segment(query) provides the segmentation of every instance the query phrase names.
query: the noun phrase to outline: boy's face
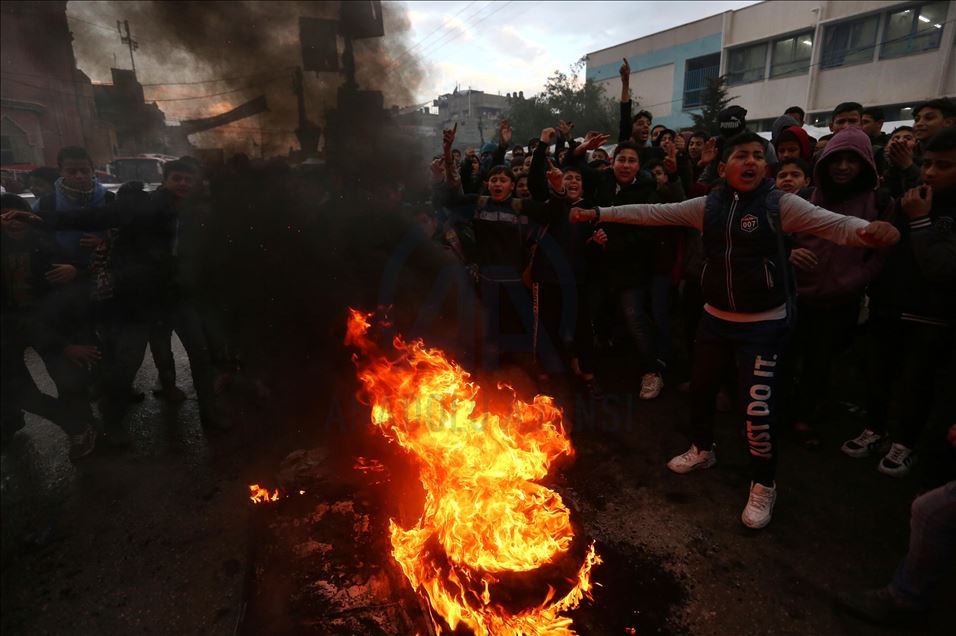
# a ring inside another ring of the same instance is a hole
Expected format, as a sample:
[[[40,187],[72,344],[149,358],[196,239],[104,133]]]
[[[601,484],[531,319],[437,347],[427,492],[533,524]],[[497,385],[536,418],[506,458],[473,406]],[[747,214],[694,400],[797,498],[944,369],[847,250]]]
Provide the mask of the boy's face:
[[[876,120],[870,115],[867,114],[862,116],[862,122],[861,126],[864,132],[871,137],[879,134],[882,128],[883,120]]]
[[[688,155],[695,160],[699,160],[704,146],[705,140],[703,137],[695,136],[690,139],[687,149]]]
[[[924,154],[921,172],[923,183],[932,187],[935,192],[943,192],[956,187],[956,150],[938,152],[928,151]]]
[[[787,159],[800,158],[801,154],[801,149],[799,143],[795,141],[788,141],[779,142],[776,148],[777,157],[780,161]]]
[[[194,181],[194,175],[188,172],[172,171],[164,180],[162,184],[163,188],[171,193],[176,199],[183,199],[187,197],[193,189]]]
[[[860,111],[847,111],[834,116],[830,128],[833,133],[835,133],[845,128],[852,127],[860,128],[862,124]]]
[[[73,189],[84,191],[90,190],[93,185],[93,169],[91,163],[85,159],[65,159],[59,171],[65,185]]]
[[[646,144],[647,141],[650,135],[651,121],[644,117],[639,117],[632,123],[632,136],[639,144]]]
[[[453,150],[452,153],[453,160],[457,163],[460,163],[462,155],[460,150]]]
[[[582,178],[580,173],[573,171],[566,171],[562,178],[563,185],[572,202],[580,198],[583,188]]]
[[[741,192],[748,192],[758,188],[766,172],[767,165],[763,145],[757,141],[735,146],[728,158],[718,165],[718,174],[725,179],[730,187]]]
[[[942,112],[935,108],[922,108],[919,112],[914,115],[914,127],[915,137],[918,141],[923,142],[929,139],[938,132],[944,128],[956,125],[956,118],[944,118]]]
[[[618,184],[623,185],[630,184],[635,179],[640,167],[638,154],[630,147],[620,151],[614,159],[612,166],[614,177]]]
[[[650,134],[652,142],[657,142],[665,127],[659,125],[653,127]]]
[[[668,179],[665,171],[662,166],[655,166],[652,170],[652,175],[654,176],[657,186],[659,187],[667,184]]]
[[[776,187],[785,192],[794,194],[805,188],[809,185],[809,180],[801,168],[794,164],[788,164],[781,167],[778,171],[776,177]]]
[[[895,133],[891,136],[890,141],[892,143],[903,143],[911,150],[915,147],[916,139],[912,131],[903,130]]]
[[[34,195],[38,199],[47,194],[53,192],[54,188],[53,184],[43,179],[35,177],[29,177],[29,189]]]
[[[518,178],[516,184],[514,192],[516,197],[521,198],[530,198],[530,192],[528,186],[528,181],[527,177],[522,177]]]
[[[592,161],[597,160],[603,160],[608,161],[608,154],[604,149],[598,148],[592,152],[591,159]]]
[[[505,173],[497,173],[488,180],[488,187],[492,200],[499,202],[507,200],[512,194],[515,188],[515,184]]]
[[[827,165],[827,172],[836,184],[842,185],[850,183],[859,175],[863,167],[862,159],[855,153],[850,151],[842,151],[836,153],[828,158]]]

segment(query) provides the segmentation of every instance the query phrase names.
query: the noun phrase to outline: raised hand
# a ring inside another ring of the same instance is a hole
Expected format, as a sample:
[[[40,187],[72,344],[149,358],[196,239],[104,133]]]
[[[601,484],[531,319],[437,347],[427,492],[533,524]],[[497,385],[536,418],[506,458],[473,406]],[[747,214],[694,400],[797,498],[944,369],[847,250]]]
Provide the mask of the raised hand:
[[[556,192],[564,192],[563,177],[563,173],[558,167],[552,167],[547,173],[547,179],[552,190]]]
[[[573,122],[561,120],[559,120],[558,129],[560,135],[566,139],[570,138],[573,127]]]
[[[913,163],[913,150],[904,142],[897,140],[893,140],[887,147],[887,154],[891,163],[902,169],[908,169]]]
[[[867,246],[879,248],[892,246],[900,240],[900,234],[896,227],[890,223],[883,221],[873,221],[866,226],[857,230],[857,234],[864,242]]]
[[[550,127],[542,129],[540,137],[540,142],[547,144],[551,144],[555,138],[556,132],[553,127]]]
[[[445,176],[444,163],[443,159],[436,159],[431,162],[430,167],[431,174],[433,182],[440,182],[444,180]]]
[[[513,132],[509,122],[507,119],[502,119],[499,124],[499,145],[505,146],[510,145],[513,136]]]
[[[701,156],[698,162],[698,167],[704,167],[710,164],[717,156],[717,137],[712,137],[706,141],[701,152]]]
[[[447,129],[443,130],[443,147],[444,153],[447,157],[451,157],[451,150],[454,143],[458,125],[457,120],[452,129]]]
[[[623,58],[623,65],[619,68],[619,72],[622,82],[629,82],[629,79],[631,72],[629,64],[626,58]]]
[[[666,155],[662,162],[662,166],[667,174],[673,174],[677,172],[677,161],[676,163],[677,150],[676,146],[671,140],[666,140],[661,145],[662,149],[665,151]]]
[[[901,201],[901,205],[908,218],[913,219],[929,216],[932,207],[933,195],[932,187],[928,185],[921,185],[906,192]]]
[[[593,150],[607,143],[610,138],[610,135],[592,131],[590,131],[586,136],[583,145],[585,145],[587,150]]]

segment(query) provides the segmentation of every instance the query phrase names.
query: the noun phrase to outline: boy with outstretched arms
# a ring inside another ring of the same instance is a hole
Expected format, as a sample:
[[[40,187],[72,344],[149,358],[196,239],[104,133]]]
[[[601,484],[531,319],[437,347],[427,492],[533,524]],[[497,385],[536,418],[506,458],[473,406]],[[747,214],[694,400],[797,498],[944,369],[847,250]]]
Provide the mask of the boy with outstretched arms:
[[[689,450],[671,459],[667,467],[678,474],[711,467],[717,462],[714,450],[714,402],[730,357],[737,356],[741,410],[747,433],[751,462],[751,481],[749,497],[740,519],[748,528],[762,528],[770,522],[775,501],[776,440],[774,436],[780,389],[780,365],[792,324],[788,309],[790,276],[783,244],[783,233],[801,232],[823,237],[843,245],[883,247],[899,241],[899,233],[892,224],[839,215],[809,203],[798,196],[777,191],[772,180],[766,178],[765,141],[749,131],[728,140],[717,171],[723,182],[706,197],[694,198],[681,203],[633,205],[591,209],[572,209],[572,220],[688,226],[701,230],[705,262],[701,276],[706,310],[698,328],[691,382],[693,442]]]

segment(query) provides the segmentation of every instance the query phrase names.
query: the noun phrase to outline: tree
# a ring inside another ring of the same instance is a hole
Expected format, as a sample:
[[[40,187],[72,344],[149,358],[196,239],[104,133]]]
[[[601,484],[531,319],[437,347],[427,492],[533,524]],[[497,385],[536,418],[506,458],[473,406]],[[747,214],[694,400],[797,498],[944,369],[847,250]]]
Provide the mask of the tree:
[[[721,76],[710,80],[702,101],[700,114],[692,114],[695,129],[703,130],[714,136],[718,133],[717,115],[729,105],[737,96],[729,97],[726,85],[726,76]]]
[[[582,136],[589,130],[611,133],[617,130],[618,102],[608,97],[604,89],[588,78],[582,79],[585,62],[583,58],[571,66],[568,73],[557,70],[549,77],[542,92],[529,98],[515,97],[510,99],[509,121],[514,132],[515,143],[525,143],[528,139],[538,136],[543,128],[556,126],[558,120],[571,121],[574,125],[573,136]]]

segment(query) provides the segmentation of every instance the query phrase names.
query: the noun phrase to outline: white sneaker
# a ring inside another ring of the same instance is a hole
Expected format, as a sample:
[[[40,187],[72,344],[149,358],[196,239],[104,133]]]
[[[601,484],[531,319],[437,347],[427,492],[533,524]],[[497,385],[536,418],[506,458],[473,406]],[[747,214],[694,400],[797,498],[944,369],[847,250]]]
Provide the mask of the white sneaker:
[[[715,465],[716,461],[714,446],[708,451],[702,451],[692,444],[689,450],[684,453],[674,457],[667,463],[667,467],[672,471],[679,474],[685,474],[696,470],[709,468]]]
[[[642,383],[639,398],[643,400],[650,400],[658,397],[664,385],[662,377],[659,373],[647,373],[642,376]]]
[[[760,529],[768,525],[771,519],[776,497],[776,487],[768,487],[752,481],[748,501],[741,515],[741,520],[744,525],[752,529]]]
[[[915,459],[913,451],[901,444],[893,443],[888,452],[880,461],[878,467],[879,472],[894,477],[903,477],[908,473]]]
[[[862,433],[855,438],[847,441],[842,445],[841,450],[844,454],[854,458],[862,458],[870,455],[885,445],[887,440],[885,435],[877,433],[869,429],[864,429]]]

